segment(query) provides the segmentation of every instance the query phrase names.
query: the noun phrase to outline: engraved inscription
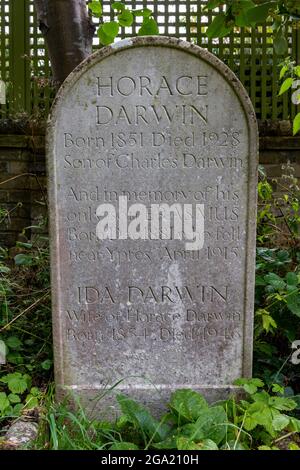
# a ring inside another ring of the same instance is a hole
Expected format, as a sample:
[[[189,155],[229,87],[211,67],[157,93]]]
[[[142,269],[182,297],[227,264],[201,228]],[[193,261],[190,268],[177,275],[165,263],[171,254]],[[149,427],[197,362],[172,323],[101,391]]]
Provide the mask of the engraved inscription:
[[[68,79],[55,107],[50,127],[50,152],[48,156],[50,181],[51,229],[53,258],[55,340],[59,380],[76,391],[97,389],[133,376],[134,390],[143,390],[145,380],[164,391],[179,387],[228,387],[236,377],[249,374],[249,349],[245,348],[245,335],[252,333],[249,318],[249,300],[253,294],[250,279],[253,273],[254,259],[249,259],[249,234],[255,227],[254,199],[251,191],[255,186],[252,158],[256,143],[249,138],[254,126],[248,113],[250,105],[229,70],[197,48],[168,39],[145,38],[111,49],[105,48]],[[201,207],[202,219],[197,219]],[[106,236],[98,236],[102,229]]]

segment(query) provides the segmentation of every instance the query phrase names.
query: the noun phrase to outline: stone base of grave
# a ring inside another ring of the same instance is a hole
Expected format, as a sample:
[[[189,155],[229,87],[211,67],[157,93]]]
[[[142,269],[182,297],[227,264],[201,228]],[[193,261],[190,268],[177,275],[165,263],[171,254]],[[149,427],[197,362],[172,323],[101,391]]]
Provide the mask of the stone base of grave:
[[[168,405],[171,396],[176,390],[183,389],[191,389],[201,394],[211,404],[227,399],[231,396],[239,399],[244,397],[244,390],[239,387],[231,385],[217,386],[208,385],[210,386],[189,385],[185,384],[174,387],[164,385],[162,386],[139,386],[133,385],[99,388],[71,387],[57,387],[57,400],[60,404],[64,401],[74,410],[81,406],[86,411],[88,416],[92,419],[114,420],[120,413],[120,407],[116,398],[118,394],[123,394],[143,405],[148,408],[155,417],[160,418],[168,409]]]

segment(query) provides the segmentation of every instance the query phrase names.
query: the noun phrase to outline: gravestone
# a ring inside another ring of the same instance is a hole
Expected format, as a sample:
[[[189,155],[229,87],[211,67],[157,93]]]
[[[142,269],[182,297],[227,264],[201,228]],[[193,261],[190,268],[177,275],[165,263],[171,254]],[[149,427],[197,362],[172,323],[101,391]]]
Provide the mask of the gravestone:
[[[56,383],[59,397],[69,393],[80,397],[93,410],[100,395],[118,382],[117,388],[156,409],[168,400],[171,392],[179,388],[192,388],[204,394],[210,401],[222,398],[236,390],[232,382],[238,378],[251,376],[256,212],[257,128],[254,110],[244,89],[233,73],[213,55],[194,45],[173,38],[143,37],[122,41],[102,49],[82,63],[67,79],[57,95],[48,126],[47,149],[49,179],[53,315]]]

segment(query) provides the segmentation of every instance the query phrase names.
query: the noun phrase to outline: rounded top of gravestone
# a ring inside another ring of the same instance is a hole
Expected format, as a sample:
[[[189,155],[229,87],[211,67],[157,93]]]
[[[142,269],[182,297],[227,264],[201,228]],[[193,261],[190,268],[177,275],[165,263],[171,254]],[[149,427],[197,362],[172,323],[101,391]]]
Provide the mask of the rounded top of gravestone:
[[[183,40],[172,37],[158,36],[145,36],[141,37],[135,37],[121,40],[100,49],[81,62],[66,79],[60,88],[54,101],[48,120],[51,129],[51,122],[55,121],[57,108],[76,82],[90,69],[110,56],[121,53],[129,49],[138,49],[142,47],[163,47],[180,50],[195,56],[209,64],[221,74],[226,82],[231,85],[239,99],[243,107],[248,120],[250,135],[250,140],[258,138],[258,130],[256,116],[252,103],[245,88],[231,69],[216,56],[207,50],[196,45]]]

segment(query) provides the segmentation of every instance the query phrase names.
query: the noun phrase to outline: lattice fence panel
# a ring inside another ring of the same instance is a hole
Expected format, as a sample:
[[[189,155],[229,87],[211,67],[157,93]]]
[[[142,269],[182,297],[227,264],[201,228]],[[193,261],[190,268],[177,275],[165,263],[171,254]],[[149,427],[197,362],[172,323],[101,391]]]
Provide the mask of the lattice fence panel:
[[[235,72],[247,89],[260,119],[286,119],[294,117],[296,110],[287,94],[278,98],[278,64],[281,60],[274,55],[272,44],[272,32],[269,26],[260,26],[253,30],[236,30],[227,38],[208,40],[206,33],[207,27],[218,10],[209,13],[203,9],[208,0],[125,0],[126,4],[133,8],[150,7],[159,24],[160,34],[185,39],[206,48],[215,54]],[[18,108],[32,114],[47,114],[51,103],[51,92],[47,84],[51,71],[43,38],[38,28],[34,11],[33,0],[0,0],[1,30],[1,78],[8,83],[8,105],[0,107],[2,115],[8,115],[14,107],[11,102],[19,99]],[[289,44],[289,55],[299,58],[300,50],[299,32],[289,27],[287,37]],[[120,37],[136,37],[141,19],[137,19],[137,25],[121,30]],[[113,20],[110,0],[103,0],[103,21]],[[13,91],[20,86],[22,79],[24,91],[20,94]],[[20,60],[25,61],[23,77],[18,76],[22,73]],[[100,48],[99,40],[95,35],[94,48]],[[18,68],[13,66],[18,62]],[[23,19],[19,20],[22,13]]]
[[[0,33],[1,37],[0,48],[0,77],[5,83],[9,83],[11,81],[10,72],[10,8],[10,4],[9,0],[0,0]],[[7,88],[7,98],[6,105],[1,105],[1,112],[5,115],[9,112],[8,105],[12,98],[11,95],[11,89]]]

